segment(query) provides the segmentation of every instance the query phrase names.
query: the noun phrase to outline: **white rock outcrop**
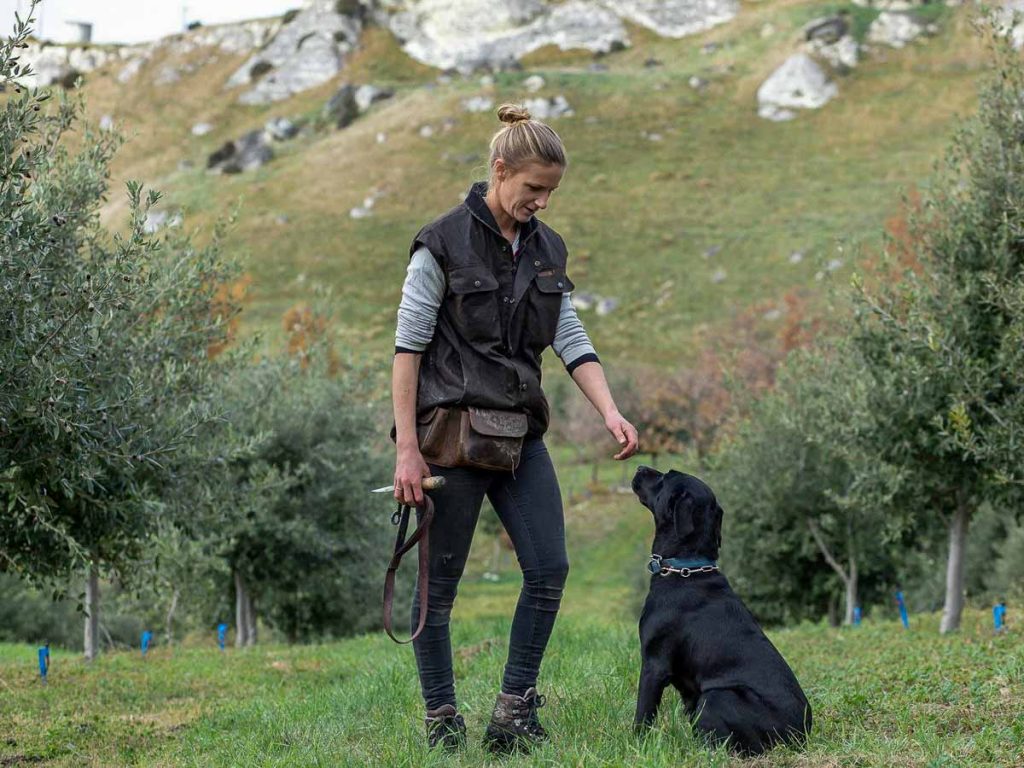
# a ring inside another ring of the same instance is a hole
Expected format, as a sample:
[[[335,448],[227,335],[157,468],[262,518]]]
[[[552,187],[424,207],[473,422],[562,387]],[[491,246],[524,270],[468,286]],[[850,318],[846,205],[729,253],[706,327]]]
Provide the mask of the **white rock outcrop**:
[[[394,95],[394,90],[387,88],[383,88],[370,84],[359,85],[354,92],[354,99],[359,112],[364,112],[377,102],[389,99]]]
[[[251,51],[263,46],[280,26],[280,19],[266,19],[203,27],[149,43],[125,46],[70,45],[31,43],[20,53],[21,63],[31,64],[36,75],[19,78],[18,82],[29,87],[41,87],[60,82],[73,73],[87,73],[116,62],[124,62],[117,75],[118,82],[125,83],[130,82],[157,51],[165,51],[173,55],[184,55],[203,47],[218,48],[229,53],[239,53]],[[174,81],[167,71],[158,73],[165,83]]]
[[[14,80],[19,84],[30,88],[48,86],[62,81],[76,73],[87,73],[117,59],[117,50],[105,48],[43,44],[33,42],[27,44],[27,48],[20,50],[18,64],[31,66],[32,73],[18,77]]]
[[[562,94],[551,98],[538,97],[524,100],[523,105],[529,112],[533,119],[544,121],[564,117],[573,116],[574,112],[568,102]]]
[[[250,52],[263,46],[270,40],[281,26],[281,18],[255,20],[210,26],[203,26],[183,34],[174,44],[177,53],[188,53],[200,47],[215,47],[229,53],[237,54]]]
[[[739,8],[739,0],[565,0],[505,0],[499,3],[489,0],[380,0],[377,19],[401,40],[405,51],[419,61],[443,69],[456,69],[466,74],[474,69],[503,67],[542,47],[554,45],[563,50],[581,49],[603,54],[630,42],[623,20],[647,27],[662,36],[678,37],[699,32],[733,19]]]
[[[266,69],[253,87],[240,95],[238,101],[245,104],[265,104],[289,98],[295,94],[328,81],[340,72],[345,56],[354,48],[361,31],[361,20],[338,13],[333,2],[318,0],[302,10],[287,24],[283,24],[266,47],[251,56],[228,80],[227,87],[235,87],[252,82],[254,70]]]
[[[677,38],[700,32],[733,19],[739,11],[739,0],[606,0],[605,5],[617,15],[639,25],[646,27],[662,36]]]
[[[455,69],[467,73],[477,68],[506,66],[532,51],[548,45],[555,45],[562,49],[582,48],[595,52],[607,52],[628,42],[625,28],[618,16],[607,8],[592,1],[576,0],[551,5],[541,0],[509,0],[499,3],[488,0],[462,0],[456,4],[448,0],[393,0],[386,3],[381,19],[402,42],[406,53],[421,62],[444,69]]]
[[[925,4],[929,0],[852,0],[854,4],[863,7],[869,7],[886,11],[906,11]]]
[[[854,37],[847,34],[834,43],[830,43],[817,39],[808,41],[804,45],[804,51],[825,61],[835,69],[839,70],[855,68],[859,61],[859,46]]]
[[[999,31],[1003,33],[1009,32],[1012,46],[1019,51],[1024,45],[1024,0],[1006,0],[998,11],[996,17],[996,22],[999,27]],[[1014,24],[1015,20],[1022,23]]]
[[[117,76],[118,82],[124,84],[129,82],[135,78],[152,55],[148,53],[140,53],[137,55],[127,59],[127,63],[122,67]]]
[[[776,121],[791,119],[796,116],[792,109],[813,109],[820,108],[838,94],[838,89],[819,65],[805,53],[798,53],[791,56],[762,83],[757,93],[759,117]]]
[[[462,107],[464,111],[475,113],[486,112],[491,110],[494,103],[492,98],[484,96],[473,96],[462,101]]]
[[[870,25],[867,36],[869,42],[886,45],[895,48],[901,48],[921,36],[925,31],[925,27],[915,18],[910,14],[898,12],[883,11]]]
[[[522,83],[522,87],[529,93],[535,93],[545,87],[546,82],[542,76],[535,74],[526,78]]]

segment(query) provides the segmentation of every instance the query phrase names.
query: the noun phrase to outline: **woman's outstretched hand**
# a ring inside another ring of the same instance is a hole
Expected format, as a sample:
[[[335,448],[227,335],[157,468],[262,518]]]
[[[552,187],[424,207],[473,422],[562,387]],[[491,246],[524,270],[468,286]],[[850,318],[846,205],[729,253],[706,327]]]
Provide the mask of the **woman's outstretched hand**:
[[[605,418],[605,426],[622,448],[618,453],[612,457],[616,460],[624,460],[634,455],[639,448],[638,433],[635,427],[617,411],[613,411]]]
[[[431,475],[429,468],[418,449],[411,448],[405,450],[399,449],[397,453],[394,480],[394,498],[402,504],[420,506],[423,502],[422,479]]]

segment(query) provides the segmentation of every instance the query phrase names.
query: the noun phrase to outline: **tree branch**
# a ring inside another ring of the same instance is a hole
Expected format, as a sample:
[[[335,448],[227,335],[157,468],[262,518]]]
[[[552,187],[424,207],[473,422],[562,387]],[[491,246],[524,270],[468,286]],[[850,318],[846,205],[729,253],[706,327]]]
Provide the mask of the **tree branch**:
[[[817,524],[812,518],[807,518],[807,524],[810,531],[826,561],[836,572],[845,584],[849,583],[850,577],[835,559],[831,553]]]

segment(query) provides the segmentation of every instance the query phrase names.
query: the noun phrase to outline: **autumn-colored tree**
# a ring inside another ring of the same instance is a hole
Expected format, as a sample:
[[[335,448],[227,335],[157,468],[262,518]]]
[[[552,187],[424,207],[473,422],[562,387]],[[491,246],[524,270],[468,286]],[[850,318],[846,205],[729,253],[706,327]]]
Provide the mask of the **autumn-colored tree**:
[[[641,366],[637,372],[637,402],[633,413],[642,438],[642,450],[651,455],[655,464],[660,454],[678,454],[693,450],[700,464],[704,464],[724,428],[746,404],[773,385],[777,367],[788,352],[808,345],[820,329],[820,320],[809,316],[806,298],[793,290],[784,296],[785,310],[777,320],[780,326],[775,331],[765,316],[770,309],[765,305],[757,304],[739,314],[726,327],[698,332],[691,346],[699,351],[693,361],[667,371],[651,366]]]

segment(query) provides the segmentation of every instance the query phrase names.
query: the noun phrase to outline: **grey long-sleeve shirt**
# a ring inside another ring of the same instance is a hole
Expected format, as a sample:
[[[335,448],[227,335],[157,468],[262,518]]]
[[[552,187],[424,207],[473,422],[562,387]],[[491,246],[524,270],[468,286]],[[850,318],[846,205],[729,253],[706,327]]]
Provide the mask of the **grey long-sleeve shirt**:
[[[396,352],[423,352],[433,338],[438,312],[446,290],[445,274],[427,247],[421,247],[414,252],[410,261],[403,286],[396,332]],[[571,302],[571,294],[567,292],[563,294],[555,337],[552,348],[571,374],[574,369],[585,362],[599,362],[596,352]]]

